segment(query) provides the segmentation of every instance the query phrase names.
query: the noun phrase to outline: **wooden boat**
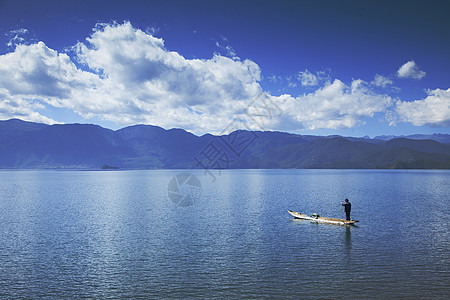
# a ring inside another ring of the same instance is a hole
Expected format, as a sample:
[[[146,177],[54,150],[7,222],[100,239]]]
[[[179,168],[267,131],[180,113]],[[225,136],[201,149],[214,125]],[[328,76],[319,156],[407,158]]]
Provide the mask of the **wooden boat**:
[[[295,218],[313,221],[319,223],[326,223],[340,225],[355,225],[353,224],[360,221],[354,220],[350,220],[350,221],[343,219],[338,218],[334,218],[322,217],[316,214],[311,215],[313,216],[308,216],[308,215],[296,212],[289,210],[288,212]]]

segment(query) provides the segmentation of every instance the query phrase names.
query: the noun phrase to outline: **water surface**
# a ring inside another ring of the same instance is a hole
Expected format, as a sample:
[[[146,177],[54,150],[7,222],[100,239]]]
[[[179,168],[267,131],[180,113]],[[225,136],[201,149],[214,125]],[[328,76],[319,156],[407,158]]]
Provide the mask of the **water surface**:
[[[450,210],[450,171],[296,170],[228,170],[215,173],[217,181],[203,171],[164,170],[160,171],[0,171],[0,298],[82,298],[315,298],[447,298],[450,294]],[[193,173],[202,183],[202,196],[190,207],[179,207],[168,199],[168,183],[177,173]],[[347,197],[352,203],[352,218],[361,221],[355,228],[295,220],[287,213],[289,209],[309,214],[315,212],[332,217],[345,217],[339,205]]]

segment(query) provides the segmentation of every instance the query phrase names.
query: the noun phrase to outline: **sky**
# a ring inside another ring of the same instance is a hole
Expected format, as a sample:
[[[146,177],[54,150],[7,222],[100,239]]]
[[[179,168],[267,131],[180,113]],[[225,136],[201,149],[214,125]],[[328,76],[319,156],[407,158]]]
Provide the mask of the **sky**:
[[[450,133],[450,1],[343,1],[136,1],[46,1],[0,0],[0,121],[14,118],[47,124],[66,123],[85,123],[96,124],[114,130],[136,124],[147,124],[170,128],[181,128],[199,135],[207,133],[222,134],[238,129],[285,131],[300,134],[362,136]]]

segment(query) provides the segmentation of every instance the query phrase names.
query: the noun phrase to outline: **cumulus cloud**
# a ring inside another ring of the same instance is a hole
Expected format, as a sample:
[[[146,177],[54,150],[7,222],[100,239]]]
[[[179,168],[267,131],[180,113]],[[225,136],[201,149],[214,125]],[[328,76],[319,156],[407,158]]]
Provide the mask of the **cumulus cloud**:
[[[45,106],[41,103],[32,99],[27,99],[15,98],[10,95],[8,90],[2,88],[0,91],[0,119],[4,119],[17,118],[29,121],[50,124],[59,123],[54,120],[45,116],[41,114],[37,111],[45,109]]]
[[[90,73],[79,70],[66,54],[49,49],[42,41],[38,43],[30,45],[17,45],[14,52],[0,56],[0,99],[5,112],[7,107],[11,108],[11,114],[15,117],[19,117],[31,121],[41,121],[47,123],[54,123],[57,122],[37,113],[36,109],[44,109],[43,104],[37,105],[38,101],[59,107],[63,107],[62,101],[73,99],[78,90],[84,90],[98,77]]]
[[[14,52],[0,56],[0,77],[1,87],[6,89],[13,95],[19,95],[31,97],[39,97],[49,99],[58,99],[71,98],[74,89],[90,87],[91,81],[99,78],[90,73],[79,70],[66,54],[58,52],[47,47],[42,41],[38,43],[30,45],[18,45]]]
[[[421,126],[426,125],[438,127],[443,126],[450,126],[450,89],[444,90],[438,89],[428,91],[428,96],[424,99],[410,102],[402,101],[398,101],[395,107],[395,111],[397,114],[398,121],[404,122],[408,122],[416,126]]]
[[[418,80],[422,79],[426,74],[425,72],[419,69],[419,68],[414,61],[409,61],[407,62],[401,66],[397,72],[397,77],[402,78],[410,78]]]
[[[114,122],[122,126],[140,123],[157,125],[168,128],[180,127],[196,133],[220,133],[236,118],[249,119],[249,106],[257,99],[263,99],[275,109],[264,122],[263,130],[290,130],[328,128],[336,129],[347,128],[363,124],[365,118],[386,110],[396,103],[397,112],[401,119],[414,124],[418,118],[409,115],[418,104],[408,106],[387,96],[374,92],[370,87],[391,85],[390,80],[379,75],[370,83],[358,79],[346,84],[338,79],[332,80],[327,72],[300,72],[297,78],[303,86],[317,87],[314,92],[296,97],[289,95],[273,96],[261,88],[261,71],[258,65],[249,59],[242,60],[237,57],[226,57],[218,54],[206,59],[187,59],[179,53],[166,48],[164,40],[134,27],[128,22],[121,24],[99,24],[85,41],[79,42],[67,53],[59,53],[40,42],[29,45],[17,44],[14,51],[0,56],[0,118],[18,117],[27,120],[48,123],[58,122],[44,115],[48,106],[69,109],[87,119],[94,117]],[[441,107],[446,100],[448,109],[448,97],[436,90],[425,101],[428,108],[435,102],[440,102],[440,114],[445,109]],[[252,107],[257,112],[253,117],[258,114],[260,108]]]
[[[262,90],[258,83],[260,79],[260,70],[257,64],[249,60],[233,59],[217,55],[209,59],[186,59],[178,53],[166,49],[163,40],[132,27],[130,23],[122,24],[100,24],[86,41],[78,43],[74,48],[78,63],[85,64],[84,71],[73,63],[67,54],[60,53],[47,47],[43,42],[31,45],[18,45],[14,52],[0,56],[0,87],[8,91],[13,100],[17,102],[26,99],[37,98],[49,105],[69,108],[86,118],[97,117],[124,125],[139,123],[147,123],[170,127],[177,126],[194,130],[210,130],[212,126],[225,123],[229,116],[242,109],[247,101],[257,95]]]
[[[218,55],[214,55],[211,59],[187,59],[178,53],[166,49],[163,40],[152,36],[132,27],[130,23],[122,24],[104,25],[97,29],[85,43],[78,43],[76,50],[78,59],[102,77],[102,87],[94,93],[95,109],[90,108],[80,111],[84,116],[98,115],[105,119],[112,120],[120,124],[140,122],[162,125],[168,127],[173,126],[206,131],[214,124],[221,124],[248,100],[257,95],[261,89],[258,83],[260,79],[260,70],[257,64],[249,60],[240,61]],[[121,113],[117,115],[117,107]]]
[[[372,117],[375,113],[384,111],[392,104],[393,99],[388,96],[376,94],[369,89],[367,83],[361,80],[353,80],[349,86],[337,79],[333,81],[326,84],[321,88],[312,93],[301,96],[295,98],[289,95],[279,96],[285,104],[282,106],[285,113],[285,122],[292,124],[296,123],[299,128],[312,130],[322,128],[340,129],[347,128],[362,124],[365,117]]]

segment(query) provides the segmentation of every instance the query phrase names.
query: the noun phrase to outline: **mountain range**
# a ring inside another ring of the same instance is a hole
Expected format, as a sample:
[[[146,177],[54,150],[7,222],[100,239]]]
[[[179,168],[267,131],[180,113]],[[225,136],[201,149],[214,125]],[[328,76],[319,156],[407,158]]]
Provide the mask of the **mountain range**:
[[[367,137],[362,138],[335,136],[322,136],[302,135],[279,132],[239,130],[227,135],[218,136],[209,134],[198,136],[181,129],[164,129],[160,127],[148,125],[138,125],[126,127],[115,131],[91,124],[62,124],[50,125],[27,122],[17,119],[0,121],[0,168],[15,169],[43,168],[70,169],[101,169],[115,168],[128,169],[187,169],[191,168],[216,169],[240,168],[244,169],[299,168],[346,168],[450,169],[450,135],[446,134],[401,136],[382,136],[371,139]]]

